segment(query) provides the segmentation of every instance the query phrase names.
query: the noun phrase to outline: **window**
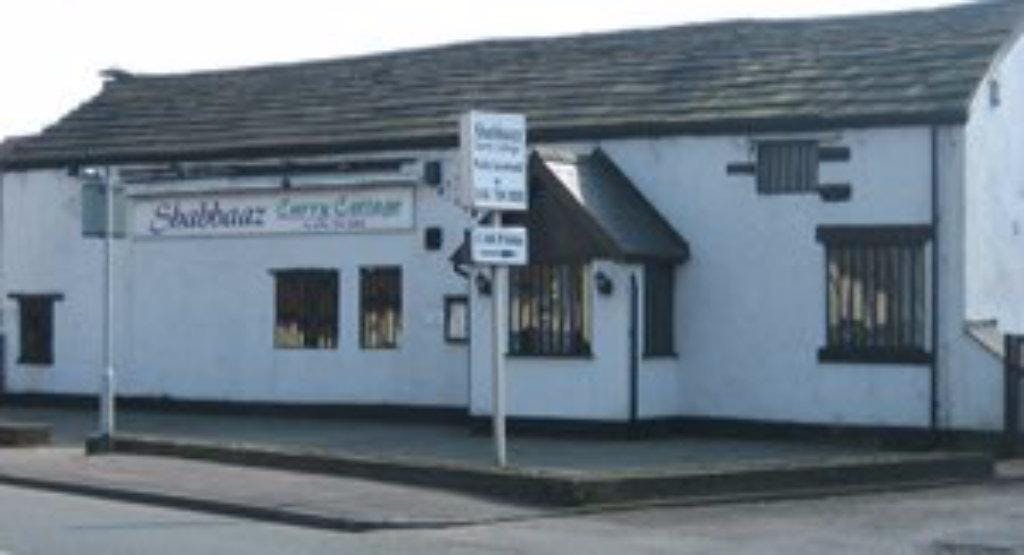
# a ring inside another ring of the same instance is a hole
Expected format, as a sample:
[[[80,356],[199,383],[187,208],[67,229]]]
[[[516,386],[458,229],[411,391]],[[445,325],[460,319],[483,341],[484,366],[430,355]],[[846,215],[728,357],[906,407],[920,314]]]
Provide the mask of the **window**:
[[[645,267],[644,279],[644,356],[674,356],[674,266],[670,264],[650,264]]]
[[[54,361],[54,303],[64,297],[59,294],[25,295],[18,294],[10,296],[17,301],[19,306],[19,355],[17,360],[19,364],[52,365]]]
[[[821,360],[844,360],[868,362],[926,362],[931,359],[927,349],[928,312],[927,305],[926,243],[931,238],[928,226],[886,226],[869,228],[853,227],[818,228],[818,237],[826,246],[827,298],[827,345],[818,353]]]
[[[464,296],[446,296],[444,300],[444,311],[445,341],[451,343],[464,343],[468,341],[469,337],[469,320],[468,299]]]
[[[336,349],[338,342],[338,272],[334,270],[285,270],[275,272],[276,308],[274,339],[274,348],[287,349]]]
[[[818,187],[819,151],[817,141],[768,141],[757,144],[757,184],[758,192],[764,194],[775,194],[816,192]]]
[[[510,268],[509,319],[510,323],[509,354],[525,356],[585,356],[591,353],[590,318],[590,303],[586,285],[586,274],[582,265],[576,264],[558,265],[535,265]]]
[[[371,267],[361,269],[361,293],[360,298],[361,308],[360,343],[363,349],[388,349],[397,348],[401,331],[402,309],[402,292],[401,267]]]

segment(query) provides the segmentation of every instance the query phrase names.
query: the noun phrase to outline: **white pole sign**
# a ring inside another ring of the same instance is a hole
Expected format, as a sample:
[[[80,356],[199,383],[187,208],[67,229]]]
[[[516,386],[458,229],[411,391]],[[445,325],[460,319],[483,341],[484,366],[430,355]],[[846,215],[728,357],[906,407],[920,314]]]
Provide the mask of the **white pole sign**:
[[[527,230],[523,227],[481,227],[473,229],[471,239],[471,253],[473,262],[477,264],[503,266],[527,264]]]
[[[499,114],[472,111],[462,115],[460,136],[463,171],[462,182],[464,203],[473,208],[481,209],[522,211],[527,209],[527,188],[526,119],[522,114]]]

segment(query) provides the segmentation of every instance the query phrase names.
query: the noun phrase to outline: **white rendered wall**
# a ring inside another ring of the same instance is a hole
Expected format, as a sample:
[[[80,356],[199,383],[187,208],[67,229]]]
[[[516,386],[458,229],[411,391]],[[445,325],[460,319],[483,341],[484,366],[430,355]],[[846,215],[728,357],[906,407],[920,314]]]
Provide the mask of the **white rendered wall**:
[[[467,403],[468,349],[464,346],[443,341],[443,296],[466,293],[466,281],[454,273],[447,258],[462,238],[466,215],[428,186],[416,185],[415,230],[382,233],[246,237],[182,238],[117,241],[118,392],[127,395],[217,400],[463,406]],[[8,175],[5,181],[8,291],[15,292],[60,292],[66,297],[56,305],[55,364],[46,368],[16,365],[16,347],[8,350],[8,389],[17,392],[91,393],[97,391],[101,355],[102,305],[102,240],[80,237],[80,185],[60,171]],[[274,350],[274,280],[269,270],[295,268],[336,268],[340,274],[339,347],[335,350]],[[358,278],[360,265],[401,265],[403,280],[403,330],[397,350],[361,350],[358,343]],[[425,251],[423,229],[436,225],[444,229],[444,247],[438,251]],[[17,346],[17,318],[9,320],[10,345]],[[17,304],[5,298],[10,315]],[[222,186],[249,185],[245,182],[225,182]]]
[[[936,151],[939,162],[938,171],[940,266],[940,343],[938,365],[938,425],[945,429],[970,430],[1000,430],[1003,424],[1003,363],[999,356],[989,351],[967,333],[967,295],[966,280],[970,267],[966,261],[966,227],[965,132],[962,127],[939,128],[936,137]]]
[[[927,426],[929,418],[929,365],[818,363],[817,351],[825,342],[825,248],[814,239],[817,226],[835,224],[930,224],[930,130],[922,128],[854,130],[820,135],[825,140],[851,148],[851,161],[821,164],[822,183],[851,183],[853,196],[849,202],[825,203],[816,195],[758,195],[752,175],[726,176],[726,164],[751,160],[749,137],[702,137],[654,140],[609,141],[601,144],[691,245],[692,259],[677,272],[677,358],[643,361],[639,411],[648,416],[682,415],[820,423],[907,426]]]
[[[120,275],[130,276],[130,284],[120,284],[120,389],[124,393],[207,399],[467,406],[477,416],[490,413],[490,299],[472,291],[472,348],[442,342],[443,295],[466,293],[467,282],[453,273],[447,259],[469,221],[464,213],[426,186],[417,191],[417,231],[368,235],[153,240],[119,243]],[[752,160],[750,136],[718,136],[608,141],[600,144],[690,244],[693,258],[678,269],[676,288],[676,358],[641,360],[640,416],[694,416],[837,424],[927,426],[929,421],[929,365],[818,363],[817,351],[825,339],[824,247],[814,239],[817,225],[931,223],[931,133],[926,127],[840,131],[811,135],[852,149],[851,161],[822,163],[822,182],[852,184],[851,201],[825,204],[817,195],[759,196],[752,176],[725,174],[728,163]],[[57,305],[57,362],[51,369],[14,366],[15,348],[8,351],[9,384],[12,391],[95,392],[100,364],[102,243],[80,238],[77,183],[59,171],[6,175],[4,214],[8,292],[64,292],[65,300]],[[641,268],[596,260],[587,272],[605,271],[616,285],[611,296],[591,291],[594,356],[580,359],[510,359],[508,365],[510,415],[623,421],[629,410],[629,276],[635,273],[642,288]],[[341,273],[340,348],[336,351],[276,351],[272,348],[273,302],[271,268],[336,267]],[[943,421],[947,426],[989,427],[997,417],[991,371],[982,379],[958,370],[992,362],[962,338],[962,318],[943,318]],[[358,266],[368,264],[402,264],[404,281],[404,331],[400,350],[371,352],[358,349]],[[947,129],[941,172],[945,190],[957,191],[965,163],[955,157],[962,135]],[[422,229],[430,224],[445,227],[445,249],[434,253],[423,250]],[[964,297],[957,280],[943,278],[943,297]],[[944,277],[958,264],[955,250],[942,257]],[[16,345],[16,317],[6,325],[12,346]],[[584,152],[595,144],[567,145]],[[946,301],[943,310],[964,311]],[[958,233],[957,227],[940,227],[944,233]]]
[[[966,192],[968,317],[973,320],[995,319],[1003,333],[1024,333],[1024,208],[1024,41],[1018,39],[998,58],[970,104],[970,119],[966,129]],[[998,83],[998,103],[992,103],[990,87],[992,82]]]
[[[592,303],[592,357],[508,357],[506,365],[508,414],[517,416],[583,419],[620,420],[627,417],[629,406],[629,277],[631,272],[641,273],[636,267],[598,260],[588,265],[585,270],[589,275],[590,288],[586,292]],[[472,341],[471,415],[491,415],[492,387],[491,297],[481,295],[473,288]],[[602,271],[612,280],[614,289],[610,295],[602,295],[595,290],[593,275]]]
[[[62,169],[6,174],[4,180],[3,225],[5,290],[3,296],[7,340],[6,387],[10,392],[81,393],[98,391],[102,362],[102,303],[103,241],[98,239],[82,239],[80,224],[80,185]],[[54,303],[54,366],[17,365],[19,338],[18,304],[7,296],[11,294],[62,293],[65,299]],[[124,243],[120,240],[116,246],[119,261],[122,257]],[[123,337],[126,329],[121,325],[116,336]],[[119,361],[124,363],[123,353],[119,353]]]

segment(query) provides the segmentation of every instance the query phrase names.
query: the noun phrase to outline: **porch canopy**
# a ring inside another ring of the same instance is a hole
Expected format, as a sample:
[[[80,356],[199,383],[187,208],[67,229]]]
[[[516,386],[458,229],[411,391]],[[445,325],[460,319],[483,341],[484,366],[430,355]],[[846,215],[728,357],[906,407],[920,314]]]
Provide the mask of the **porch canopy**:
[[[526,226],[529,238],[529,259],[531,263],[557,263],[604,259],[626,262],[683,263],[690,257],[688,244],[641,193],[606,153],[600,149],[581,155],[569,152],[545,148],[534,150],[529,161],[529,210],[525,212],[509,212],[504,214],[503,222],[508,225]],[[469,246],[464,242],[451,257],[453,264],[457,266],[471,264]],[[491,220],[488,214],[481,223]]]

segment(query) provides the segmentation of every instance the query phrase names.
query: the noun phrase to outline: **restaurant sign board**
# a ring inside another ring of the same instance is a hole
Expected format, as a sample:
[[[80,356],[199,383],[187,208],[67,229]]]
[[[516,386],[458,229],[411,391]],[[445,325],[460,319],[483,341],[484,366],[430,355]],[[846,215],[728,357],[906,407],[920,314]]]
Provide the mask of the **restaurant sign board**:
[[[463,115],[460,124],[460,141],[462,165],[461,179],[462,203],[475,209],[521,211],[527,210],[527,182],[526,119],[522,114],[504,114],[472,111]]]
[[[414,193],[411,187],[366,188],[368,189],[300,191],[273,191],[253,193],[223,193],[134,199],[132,214],[132,233],[136,238],[152,238],[190,236],[216,236],[318,233],[348,233],[368,231],[405,230],[414,228]]]

